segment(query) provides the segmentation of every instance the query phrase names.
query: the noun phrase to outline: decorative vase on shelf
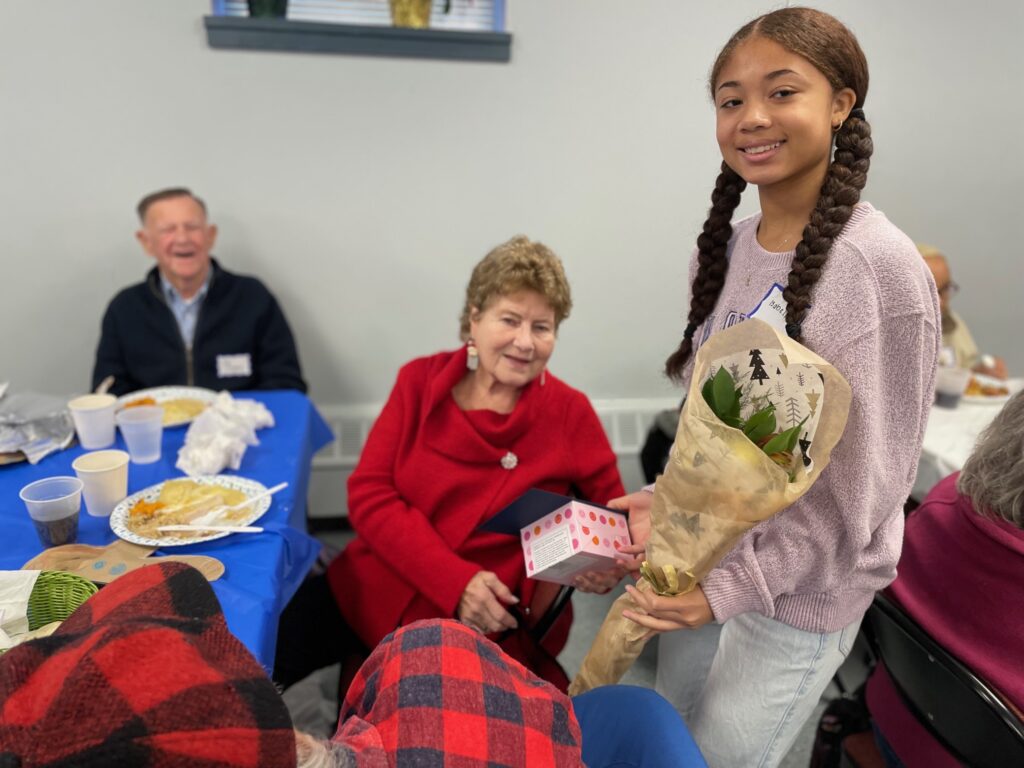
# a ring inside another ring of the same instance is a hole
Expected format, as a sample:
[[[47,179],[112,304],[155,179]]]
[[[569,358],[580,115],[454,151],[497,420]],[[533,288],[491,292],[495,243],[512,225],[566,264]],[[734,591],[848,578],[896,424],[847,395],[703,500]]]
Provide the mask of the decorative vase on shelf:
[[[288,0],[247,0],[250,17],[277,18],[285,18],[287,10]]]
[[[392,22],[393,26],[420,29],[429,27],[432,4],[432,0],[389,0]]]

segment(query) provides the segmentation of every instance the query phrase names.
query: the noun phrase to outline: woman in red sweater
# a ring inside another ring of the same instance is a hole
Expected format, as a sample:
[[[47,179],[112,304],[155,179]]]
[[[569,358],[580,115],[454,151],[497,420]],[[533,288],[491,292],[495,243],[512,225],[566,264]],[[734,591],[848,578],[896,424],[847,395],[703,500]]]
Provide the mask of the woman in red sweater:
[[[326,576],[309,578],[281,616],[274,678],[286,688],[316,669],[341,661],[350,668],[392,630],[419,619],[454,616],[490,635],[517,628],[510,606],[533,607],[537,583],[526,578],[519,538],[478,531],[478,526],[530,488],[539,488],[603,503],[624,493],[614,454],[587,397],[545,371],[556,342],[556,331],[571,309],[570,291],[560,260],[543,245],[518,236],[494,249],[475,268],[469,283],[461,323],[462,348],[411,361],[400,370],[395,387],[369,435],[357,467],[348,482],[349,519],[357,536],[329,566]],[[622,576],[618,572],[582,578],[576,586],[593,592],[609,588]],[[571,619],[567,617],[558,631],[550,632],[544,648],[553,655],[562,649]]]

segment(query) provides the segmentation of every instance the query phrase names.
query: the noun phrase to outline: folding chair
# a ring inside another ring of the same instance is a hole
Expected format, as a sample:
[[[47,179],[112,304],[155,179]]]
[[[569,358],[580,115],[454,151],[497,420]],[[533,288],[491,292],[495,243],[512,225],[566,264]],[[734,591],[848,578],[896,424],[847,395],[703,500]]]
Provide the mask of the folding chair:
[[[886,666],[901,696],[913,715],[956,758],[971,768],[1004,768],[1008,766],[1024,766],[1024,724],[989,686],[943,648],[897,605],[880,593],[876,597],[867,614],[874,636],[875,651]]]

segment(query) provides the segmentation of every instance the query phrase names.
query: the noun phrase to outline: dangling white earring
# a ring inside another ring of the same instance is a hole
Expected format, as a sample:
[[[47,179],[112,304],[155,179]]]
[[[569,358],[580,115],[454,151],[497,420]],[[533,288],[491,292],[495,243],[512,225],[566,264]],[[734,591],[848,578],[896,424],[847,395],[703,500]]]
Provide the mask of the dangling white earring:
[[[477,370],[479,363],[479,358],[478,351],[473,340],[471,338],[467,340],[467,351],[466,366],[468,370],[473,371]]]
[[[545,386],[546,382],[546,368],[545,368],[541,370],[540,379],[540,386]]]

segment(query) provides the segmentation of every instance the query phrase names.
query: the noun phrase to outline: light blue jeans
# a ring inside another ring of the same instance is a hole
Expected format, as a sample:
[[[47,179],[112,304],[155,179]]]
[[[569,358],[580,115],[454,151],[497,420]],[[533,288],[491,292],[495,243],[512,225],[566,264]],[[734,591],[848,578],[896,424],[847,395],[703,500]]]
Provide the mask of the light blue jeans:
[[[711,768],[769,768],[779,764],[853,645],[861,619],[834,633],[806,632],[755,613],[744,613],[722,624],[708,624],[696,630],[681,630],[659,635],[656,690],[676,707],[688,725],[692,735]]]

